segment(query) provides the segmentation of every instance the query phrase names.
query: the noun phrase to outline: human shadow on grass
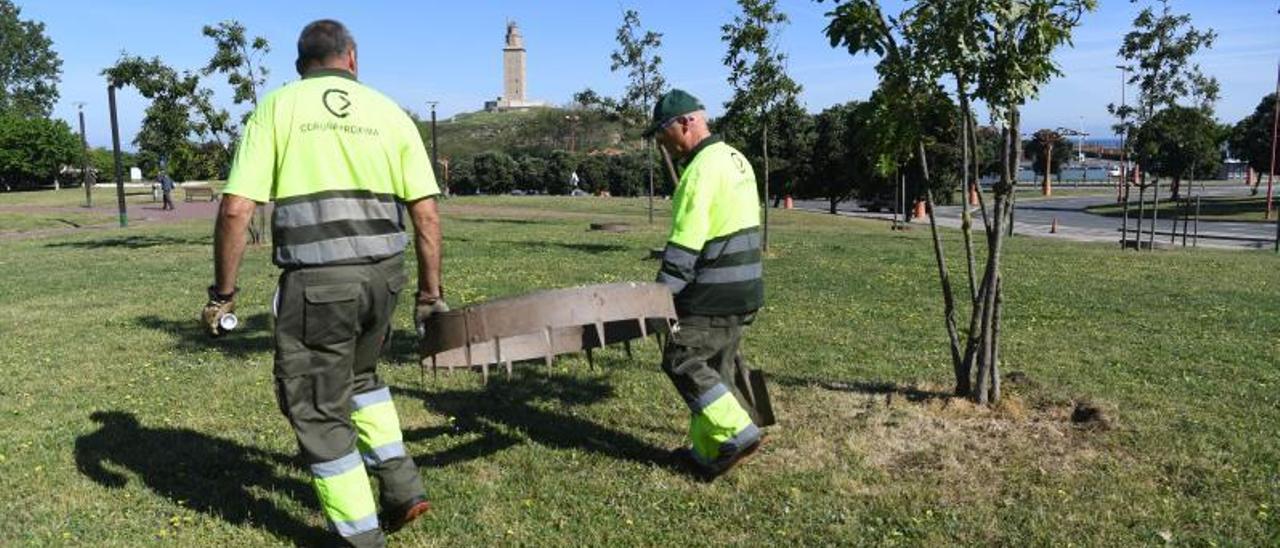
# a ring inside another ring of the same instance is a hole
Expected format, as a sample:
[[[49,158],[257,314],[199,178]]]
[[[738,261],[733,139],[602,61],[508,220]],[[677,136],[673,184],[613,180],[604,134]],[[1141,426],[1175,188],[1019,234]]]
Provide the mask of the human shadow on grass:
[[[189,319],[177,320],[151,315],[146,315],[135,318],[134,323],[139,326],[164,332],[176,339],[177,350],[184,352],[195,352],[209,350],[215,350],[233,358],[240,358],[274,350],[274,345],[270,319],[268,313],[260,313],[250,316],[240,318],[240,324],[235,331],[216,338],[210,336],[205,326],[200,323],[194,315]]]
[[[130,471],[152,491],[176,504],[234,524],[261,528],[294,544],[311,546],[333,544],[335,539],[324,530],[309,525],[258,494],[263,492],[282,494],[314,510],[314,496],[307,482],[277,472],[280,467],[297,467],[292,457],[248,446],[193,430],[178,428],[153,428],[142,425],[132,413],[121,411],[95,411],[89,418],[101,425],[99,429],[75,439],[74,457],[80,474],[107,488],[123,488],[131,478],[120,470]]]
[[[953,393],[941,391],[927,390],[912,386],[908,386],[889,381],[871,380],[856,380],[844,381],[803,377],[788,375],[768,375],[768,382],[782,386],[791,387],[815,387],[831,391],[857,393],[867,395],[890,396],[899,396],[911,401],[916,402],[955,397]]]
[[[491,377],[487,385],[473,389],[454,389],[432,392],[411,388],[392,388],[399,394],[420,399],[431,412],[455,418],[450,426],[415,429],[405,431],[405,440],[412,442],[453,434],[480,433],[479,438],[437,453],[415,456],[420,466],[442,467],[485,457],[528,441],[543,446],[564,449],[578,449],[633,462],[672,468],[669,452],[624,432],[607,427],[575,415],[566,408],[593,405],[613,397],[613,387],[602,380],[523,368],[516,371],[513,380]],[[521,432],[522,436],[511,435],[507,431]],[[549,409],[548,404],[560,409]]]
[[[100,239],[50,243],[45,247],[58,248],[96,249],[112,248],[133,249],[142,249],[163,246],[183,246],[187,245],[208,246],[212,245],[211,237],[193,238],[184,238],[162,235],[129,235],[131,236],[113,237]]]

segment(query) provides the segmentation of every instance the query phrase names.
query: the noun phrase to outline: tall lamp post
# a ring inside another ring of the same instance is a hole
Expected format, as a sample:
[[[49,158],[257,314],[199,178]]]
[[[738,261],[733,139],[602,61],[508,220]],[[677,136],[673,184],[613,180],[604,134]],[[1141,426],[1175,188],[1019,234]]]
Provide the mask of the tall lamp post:
[[[430,108],[431,124],[431,158],[433,177],[440,182],[440,171],[438,161],[438,150],[436,106],[440,102],[432,100],[426,101]],[[448,196],[448,191],[447,184],[444,185],[444,194]]]
[[[86,199],[84,208],[92,208],[91,188],[89,183],[88,156],[87,142],[85,134],[85,122],[83,109],[86,103],[82,101],[73,103],[78,108],[79,128],[82,145],[82,185],[84,186]]]
[[[108,94],[113,146],[114,168],[116,181],[119,221],[121,227],[127,227],[128,223],[123,183],[123,166],[118,126],[115,89],[120,86],[113,82],[108,84]]]
[[[1268,180],[1267,211],[1270,216],[1272,209],[1272,181],[1276,172],[1277,152],[1277,133],[1280,133],[1280,62],[1278,62],[1277,69],[1277,84],[1275,98],[1273,102],[1273,137],[1271,151],[1271,159]],[[1276,226],[1277,230],[1274,248],[1275,252],[1280,252],[1280,215],[1277,215],[1277,221]]]

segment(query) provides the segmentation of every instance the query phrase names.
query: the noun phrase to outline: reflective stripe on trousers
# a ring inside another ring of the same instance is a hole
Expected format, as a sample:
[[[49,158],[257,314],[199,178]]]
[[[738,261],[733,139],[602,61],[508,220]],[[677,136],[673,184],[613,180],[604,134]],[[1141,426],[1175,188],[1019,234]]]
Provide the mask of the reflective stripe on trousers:
[[[760,431],[752,422],[749,416],[725,385],[717,384],[691,404],[692,415],[689,432],[694,456],[703,466],[712,466],[718,458],[732,456],[759,439]]]
[[[358,434],[357,445],[365,463],[371,465],[380,464],[392,459],[407,456],[396,411],[388,387],[352,396],[353,408],[351,418]]]
[[[378,522],[373,494],[363,463],[358,453],[353,452],[338,459],[311,465],[314,486],[325,515],[333,529],[345,538],[378,529]]]

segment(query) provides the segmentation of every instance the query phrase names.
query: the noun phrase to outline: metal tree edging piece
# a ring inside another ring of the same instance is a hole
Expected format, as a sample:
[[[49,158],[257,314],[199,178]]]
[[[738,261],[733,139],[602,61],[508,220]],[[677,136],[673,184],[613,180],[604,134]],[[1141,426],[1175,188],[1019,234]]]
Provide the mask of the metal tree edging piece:
[[[494,300],[435,315],[427,320],[424,337],[420,340],[421,368],[431,370],[480,367],[487,381],[489,364],[504,365],[510,378],[513,362],[540,359],[549,366],[557,355],[587,350],[589,361],[591,349],[647,336],[652,333],[669,333],[677,317],[670,290],[662,284],[625,282],[540,291],[528,294]]]

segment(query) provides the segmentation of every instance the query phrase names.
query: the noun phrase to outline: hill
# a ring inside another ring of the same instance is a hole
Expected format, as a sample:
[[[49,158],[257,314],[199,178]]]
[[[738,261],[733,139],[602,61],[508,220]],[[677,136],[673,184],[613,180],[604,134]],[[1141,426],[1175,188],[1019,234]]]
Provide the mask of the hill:
[[[449,119],[437,121],[439,156],[448,159],[465,159],[488,150],[499,150],[512,155],[526,153],[544,156],[555,150],[587,151],[605,148],[617,148],[623,146],[624,141],[636,142],[635,137],[623,138],[627,133],[621,123],[597,111],[551,107],[541,107],[525,110],[501,112],[475,112],[460,114]],[[431,125],[429,120],[418,120],[419,129],[429,150],[431,145]]]

